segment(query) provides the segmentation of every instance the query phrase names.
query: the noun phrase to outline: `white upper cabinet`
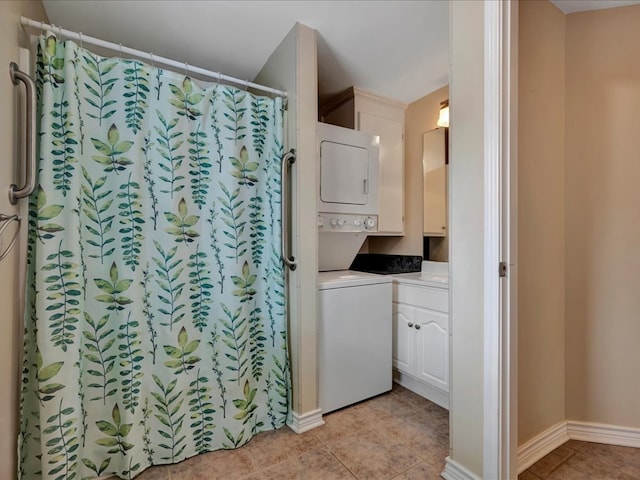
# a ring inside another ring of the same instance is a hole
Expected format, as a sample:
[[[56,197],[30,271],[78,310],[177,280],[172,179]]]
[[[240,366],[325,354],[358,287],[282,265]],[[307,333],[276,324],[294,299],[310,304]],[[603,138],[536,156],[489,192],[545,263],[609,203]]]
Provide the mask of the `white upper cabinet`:
[[[355,129],[380,136],[379,197],[378,232],[372,235],[404,235],[404,115],[406,104],[381,97],[355,88],[348,90],[320,108],[321,121],[327,123]]]

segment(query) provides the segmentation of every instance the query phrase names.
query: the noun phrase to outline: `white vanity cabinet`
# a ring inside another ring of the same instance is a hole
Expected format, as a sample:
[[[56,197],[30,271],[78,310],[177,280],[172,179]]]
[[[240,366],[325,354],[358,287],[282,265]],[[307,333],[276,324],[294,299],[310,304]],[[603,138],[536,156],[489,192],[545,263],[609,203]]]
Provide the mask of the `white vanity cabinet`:
[[[358,130],[380,136],[379,195],[378,232],[371,235],[404,235],[404,115],[406,104],[385,98],[353,87],[321,106],[320,111],[320,118],[322,122]]]
[[[403,275],[394,276],[393,285],[393,375],[396,382],[445,408],[449,408],[449,337],[448,288],[430,286],[429,282],[422,282],[418,280],[420,274],[411,274],[402,279]]]

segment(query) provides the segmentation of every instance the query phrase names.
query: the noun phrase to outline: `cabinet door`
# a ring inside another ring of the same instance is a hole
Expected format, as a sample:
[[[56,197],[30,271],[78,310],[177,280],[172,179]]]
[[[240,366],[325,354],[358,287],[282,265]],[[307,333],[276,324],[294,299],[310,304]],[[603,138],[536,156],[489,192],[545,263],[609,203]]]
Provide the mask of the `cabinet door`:
[[[360,111],[358,115],[358,130],[380,136],[380,150],[378,203],[379,207],[378,226],[378,234],[404,234],[404,165],[403,142],[403,123],[397,120],[386,118]]]
[[[420,326],[416,344],[417,352],[416,356],[417,372],[417,377],[426,382],[446,392],[449,390],[449,349],[448,318],[447,314],[420,308],[415,308],[415,323]]]
[[[444,128],[438,128],[425,133],[423,137],[423,218],[424,236],[445,236],[447,228],[446,189],[446,169],[445,160],[446,152]]]
[[[393,319],[393,351],[392,355],[394,367],[403,372],[408,374],[415,375],[415,349],[416,333],[413,327],[414,323],[414,319],[415,307],[408,306],[400,303],[394,302],[392,311]]]

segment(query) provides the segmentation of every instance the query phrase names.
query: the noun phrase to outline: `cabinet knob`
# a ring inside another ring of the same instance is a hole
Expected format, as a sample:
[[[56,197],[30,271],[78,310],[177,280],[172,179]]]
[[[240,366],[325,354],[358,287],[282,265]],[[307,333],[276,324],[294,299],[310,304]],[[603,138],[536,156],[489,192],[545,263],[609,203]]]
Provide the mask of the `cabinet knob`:
[[[413,323],[409,322],[408,325],[409,328],[411,328],[415,325]]]
[[[441,226],[442,230],[446,230],[446,226],[442,226],[442,228]]]
[[[418,330],[422,327],[418,324],[416,324],[415,327],[416,330]]]

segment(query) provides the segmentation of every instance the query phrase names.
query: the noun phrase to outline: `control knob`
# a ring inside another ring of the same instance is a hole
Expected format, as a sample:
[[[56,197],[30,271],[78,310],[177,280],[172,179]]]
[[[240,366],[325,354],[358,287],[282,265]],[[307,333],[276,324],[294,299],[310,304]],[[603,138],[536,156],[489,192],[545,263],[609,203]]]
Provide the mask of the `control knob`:
[[[367,229],[371,229],[375,227],[376,223],[375,219],[368,217],[365,222],[365,225]]]
[[[332,226],[336,226],[338,222],[336,218],[332,218],[330,221],[330,223]]]

